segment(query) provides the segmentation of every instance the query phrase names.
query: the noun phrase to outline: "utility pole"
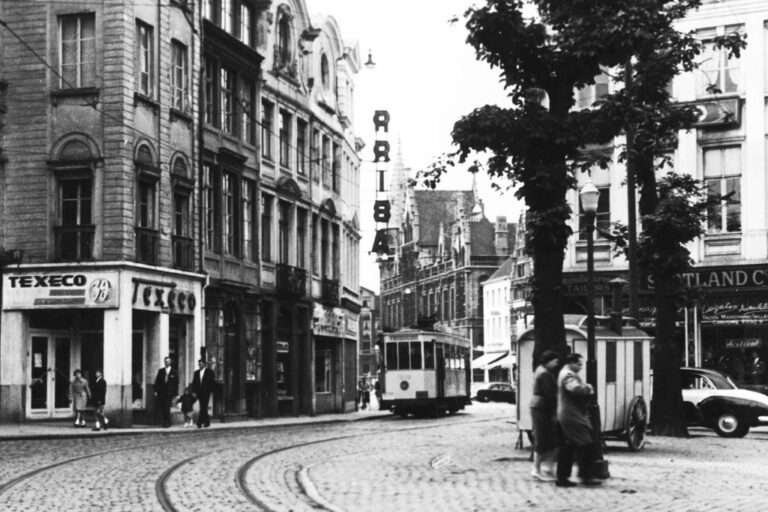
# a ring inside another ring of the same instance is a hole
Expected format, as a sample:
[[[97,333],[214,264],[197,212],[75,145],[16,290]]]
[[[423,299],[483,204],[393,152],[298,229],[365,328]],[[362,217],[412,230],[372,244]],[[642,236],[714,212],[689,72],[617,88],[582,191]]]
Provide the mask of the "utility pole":
[[[639,315],[638,293],[639,281],[637,258],[637,230],[636,207],[636,189],[634,164],[635,160],[634,149],[634,139],[635,135],[634,124],[629,122],[626,131],[626,170],[628,213],[628,265],[629,299],[628,304],[629,316],[638,319]],[[633,85],[633,67],[630,56],[625,65],[625,88],[629,91]]]

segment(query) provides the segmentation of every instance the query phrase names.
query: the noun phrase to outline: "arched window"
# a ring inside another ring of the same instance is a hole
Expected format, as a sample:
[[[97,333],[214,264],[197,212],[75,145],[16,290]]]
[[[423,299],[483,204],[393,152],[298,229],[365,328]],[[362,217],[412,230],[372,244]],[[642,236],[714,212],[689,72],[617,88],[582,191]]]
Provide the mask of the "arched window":
[[[326,54],[321,55],[321,83],[324,90],[328,90],[330,86],[330,73],[329,62]]]
[[[188,168],[185,158],[177,155],[171,167],[173,190],[172,244],[172,259],[174,267],[184,270],[192,270],[194,266],[194,247],[192,238],[191,205],[191,198],[194,188],[194,182],[188,175]]]
[[[142,144],[136,151],[135,163],[137,176],[136,211],[136,258],[140,263],[158,264],[159,234],[157,227],[157,191],[160,172],[155,166],[153,154],[148,145]]]
[[[84,141],[75,140],[66,143],[59,152],[59,159],[66,161],[83,161],[92,159],[92,154],[90,148]]]
[[[278,32],[277,36],[278,46],[277,58],[279,66],[285,66],[291,63],[293,57],[292,47],[291,28],[290,17],[285,13],[280,19],[278,25]]]
[[[187,167],[186,163],[183,158],[177,158],[174,163],[172,169],[172,173],[178,176],[187,177]]]
[[[93,249],[95,229],[93,210],[93,177],[91,165],[86,163],[92,161],[94,156],[89,145],[84,141],[75,139],[65,143],[58,152],[54,168],[56,173],[58,212],[55,229],[56,241],[56,256],[58,260],[67,261],[87,260],[93,258]]]

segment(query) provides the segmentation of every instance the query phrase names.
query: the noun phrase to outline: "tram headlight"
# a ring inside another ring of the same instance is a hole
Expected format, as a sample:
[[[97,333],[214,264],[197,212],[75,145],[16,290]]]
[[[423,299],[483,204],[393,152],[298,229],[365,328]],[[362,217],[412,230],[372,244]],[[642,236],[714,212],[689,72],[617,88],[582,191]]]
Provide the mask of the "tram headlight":
[[[402,381],[400,384],[400,389],[404,391],[408,389],[409,385],[410,384],[406,381]]]

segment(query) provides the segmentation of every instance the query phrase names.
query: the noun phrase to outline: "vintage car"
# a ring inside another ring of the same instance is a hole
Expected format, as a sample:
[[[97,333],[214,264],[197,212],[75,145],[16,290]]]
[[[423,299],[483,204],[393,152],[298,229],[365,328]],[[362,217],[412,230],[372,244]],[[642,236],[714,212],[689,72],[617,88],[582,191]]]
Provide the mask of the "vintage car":
[[[757,392],[738,388],[729,376],[717,370],[700,368],[681,368],[682,396],[688,422],[714,429],[717,434],[723,437],[744,437],[752,426],[768,424],[768,396]]]
[[[485,388],[479,389],[477,392],[476,399],[481,402],[497,401],[498,402],[506,402],[514,404],[516,399],[514,387],[509,384],[503,383],[492,383]]]

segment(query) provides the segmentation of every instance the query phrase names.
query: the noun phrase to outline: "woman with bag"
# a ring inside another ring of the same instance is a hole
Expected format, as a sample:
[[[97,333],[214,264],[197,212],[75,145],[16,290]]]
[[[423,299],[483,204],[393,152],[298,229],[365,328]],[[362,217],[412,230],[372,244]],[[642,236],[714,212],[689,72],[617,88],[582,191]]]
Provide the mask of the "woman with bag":
[[[76,369],[73,373],[74,377],[70,384],[69,395],[70,402],[72,403],[75,414],[75,418],[74,427],[79,428],[85,427],[86,423],[84,417],[84,412],[87,406],[87,403],[91,395],[87,380],[82,378],[82,373],[80,369]]]

